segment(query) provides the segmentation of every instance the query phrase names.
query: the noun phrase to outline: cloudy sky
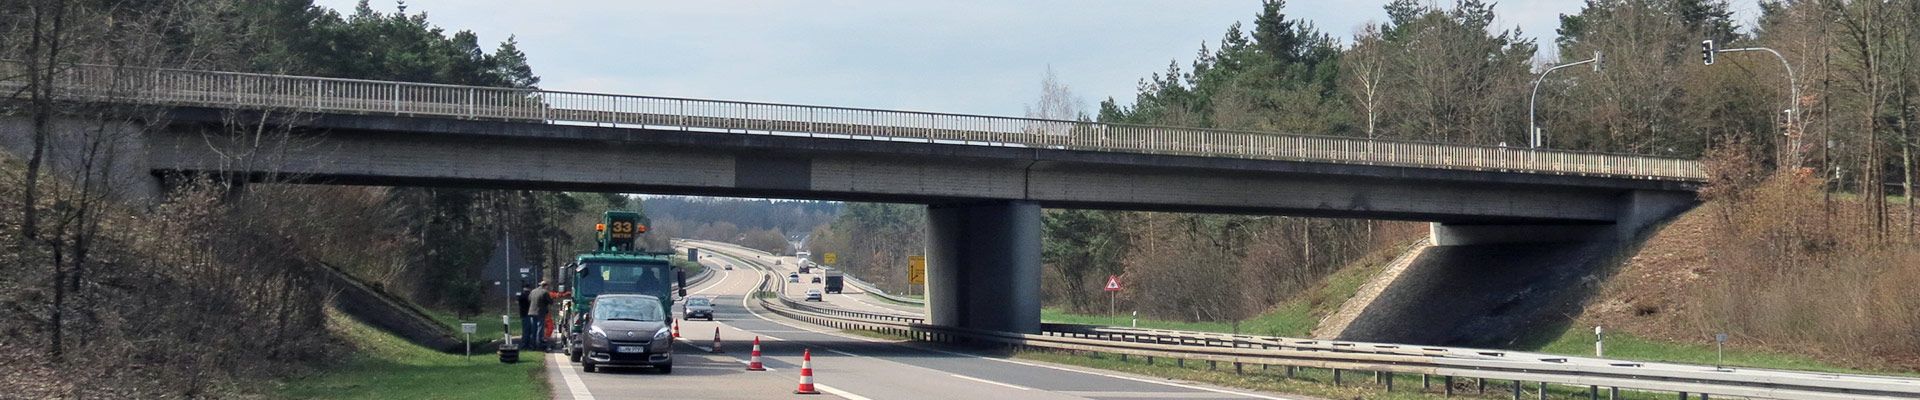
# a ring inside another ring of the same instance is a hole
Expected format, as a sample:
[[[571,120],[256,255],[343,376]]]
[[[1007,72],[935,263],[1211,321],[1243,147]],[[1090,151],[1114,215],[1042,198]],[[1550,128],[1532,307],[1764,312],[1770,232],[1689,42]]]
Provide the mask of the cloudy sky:
[[[1130,104],[1138,79],[1163,70],[1171,59],[1186,67],[1202,42],[1215,43],[1233,21],[1249,26],[1260,7],[1259,0],[1193,1],[998,0],[935,2],[911,1],[594,1],[408,0],[409,12],[427,11],[430,21],[451,31],[472,30],[486,43],[497,43],[514,34],[529,57],[545,89],[995,115],[1019,115],[1038,95],[1041,78],[1049,66],[1091,107],[1109,96]],[[1366,22],[1384,20],[1383,0],[1293,0],[1285,11],[1345,40]],[[1528,35],[1550,44],[1559,14],[1578,12],[1581,0],[1504,0],[1496,5],[1501,27],[1519,27]],[[318,0],[318,4],[350,12],[356,0]],[[1737,1],[1743,20],[1750,20],[1756,8],[1751,1]],[[394,11],[394,0],[372,0],[374,10]]]

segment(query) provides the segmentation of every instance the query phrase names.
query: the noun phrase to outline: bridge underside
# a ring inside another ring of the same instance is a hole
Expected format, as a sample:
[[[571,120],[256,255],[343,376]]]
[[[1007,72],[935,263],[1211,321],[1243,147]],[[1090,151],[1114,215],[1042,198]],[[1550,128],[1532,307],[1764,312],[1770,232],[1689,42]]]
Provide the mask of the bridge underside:
[[[257,119],[214,110],[175,109],[169,128],[150,132],[120,151],[134,177],[215,174],[247,180],[325,184],[462,187],[645,193],[929,204],[929,300],[934,323],[990,329],[1033,332],[1038,330],[1040,207],[1284,215],[1429,221],[1438,245],[1514,242],[1619,240],[1694,204],[1691,183],[1604,177],[1099,152],[917,141],[867,140],[389,116],[307,115],[283,123],[298,126],[300,134],[267,148],[225,126],[228,121]],[[4,143],[17,150],[21,121],[0,121],[7,128]]]

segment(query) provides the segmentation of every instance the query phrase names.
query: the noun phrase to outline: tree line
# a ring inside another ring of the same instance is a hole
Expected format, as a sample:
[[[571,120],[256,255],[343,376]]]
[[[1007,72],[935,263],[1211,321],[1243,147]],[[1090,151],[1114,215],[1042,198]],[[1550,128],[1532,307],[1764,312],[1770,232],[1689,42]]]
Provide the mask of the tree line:
[[[364,3],[344,14],[301,0],[236,1],[230,0],[97,1],[27,0],[0,4],[0,74],[9,82],[0,109],[10,136],[23,137],[14,157],[0,157],[0,236],[7,250],[0,253],[0,308],[6,308],[0,346],[22,371],[59,379],[37,385],[29,397],[221,397],[235,379],[265,377],[330,356],[324,310],[329,294],[315,274],[336,267],[384,290],[432,307],[472,313],[484,305],[479,269],[499,237],[514,236],[518,254],[538,254],[543,264],[554,265],[591,242],[588,223],[604,208],[638,207],[620,196],[532,191],[280,185],[249,182],[249,177],[208,174],[169,176],[159,198],[146,203],[124,197],[151,183],[114,174],[112,167],[141,130],[166,128],[166,113],[159,107],[67,103],[58,99],[57,78],[78,66],[182,68],[528,88],[539,84],[526,56],[510,38],[489,49],[470,31],[449,32],[430,23],[423,12],[377,12]],[[217,162],[275,164],[308,145],[313,132],[286,128],[302,114],[278,109],[227,113],[224,125],[198,128],[206,140],[248,144]],[[113,87],[114,93],[131,94],[138,87]]]

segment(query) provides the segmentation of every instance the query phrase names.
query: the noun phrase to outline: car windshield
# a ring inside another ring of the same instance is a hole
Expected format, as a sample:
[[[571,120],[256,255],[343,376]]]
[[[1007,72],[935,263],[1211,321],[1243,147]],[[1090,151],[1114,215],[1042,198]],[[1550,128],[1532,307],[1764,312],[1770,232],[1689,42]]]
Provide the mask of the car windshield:
[[[659,300],[648,297],[616,297],[599,299],[595,302],[593,313],[595,321],[661,321],[665,320]]]
[[[687,305],[692,306],[706,306],[710,305],[710,300],[706,298],[696,297],[687,299]]]

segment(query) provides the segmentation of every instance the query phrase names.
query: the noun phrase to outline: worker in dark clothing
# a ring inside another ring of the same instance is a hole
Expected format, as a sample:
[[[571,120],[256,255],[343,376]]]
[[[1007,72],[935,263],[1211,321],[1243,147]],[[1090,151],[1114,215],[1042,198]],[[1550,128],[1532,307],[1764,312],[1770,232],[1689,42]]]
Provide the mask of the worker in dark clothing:
[[[529,313],[531,285],[523,283],[521,289],[514,295],[518,309],[518,316],[520,320],[522,337],[520,343],[522,347],[531,347],[535,329],[533,316]]]
[[[531,303],[534,307],[527,312],[529,328],[525,335],[530,338],[526,348],[533,349],[544,349],[542,333],[545,331],[544,324],[547,312],[552,302],[548,295],[549,282],[541,281],[538,286],[533,288],[525,297],[524,301]]]

